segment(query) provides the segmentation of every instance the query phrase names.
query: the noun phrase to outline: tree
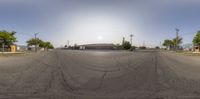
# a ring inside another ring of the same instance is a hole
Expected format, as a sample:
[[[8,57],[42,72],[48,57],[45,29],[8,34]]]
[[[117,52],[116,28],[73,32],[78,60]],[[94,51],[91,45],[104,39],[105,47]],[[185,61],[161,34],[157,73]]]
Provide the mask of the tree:
[[[27,41],[28,46],[38,45],[40,47],[44,48],[45,50],[52,49],[55,47],[49,42],[45,42],[42,40],[38,38],[37,39],[33,38],[31,38],[31,39]]]
[[[52,49],[54,48],[52,44],[49,42],[42,42],[44,41],[40,42],[39,47],[41,47],[45,49],[45,50]]]
[[[127,50],[131,48],[131,46],[130,42],[126,41],[124,36],[123,38],[121,48],[122,46],[122,48]]]
[[[179,47],[179,46],[182,42],[182,37],[179,37],[175,38],[171,40],[168,39],[164,40],[163,46],[165,46],[170,49],[173,48],[174,49]]]
[[[146,49],[146,46],[140,46],[139,49]]]
[[[156,46],[155,49],[160,49],[160,47],[158,46]]]
[[[177,37],[172,40],[174,44],[174,49],[176,50],[180,49],[180,46],[179,46],[182,42],[182,37],[178,37],[180,36]]]
[[[174,45],[174,42],[171,40],[167,39],[165,40],[164,41],[163,46],[167,46],[165,47],[169,46]]]
[[[163,46],[167,46],[165,47],[169,48],[171,47],[174,46],[174,42],[171,40],[168,39],[164,40]]]
[[[79,50],[79,46],[76,44],[74,44],[73,49],[77,50],[78,48]]]
[[[47,47],[50,49],[54,49],[54,46],[50,43],[51,44]]]
[[[182,37],[176,37],[178,38],[174,38],[173,41],[174,45],[179,46],[182,42]]]
[[[199,45],[200,47],[200,32],[199,30],[193,39],[193,44]]]
[[[1,48],[3,44],[7,45],[8,46],[12,45],[14,42],[17,42],[17,38],[15,36],[16,32],[12,31],[13,32],[9,32],[7,31],[4,30],[0,31],[0,42],[1,40],[0,44]]]
[[[122,46],[119,44],[115,44],[115,46],[114,44],[115,48],[119,50],[120,49],[122,49]]]
[[[126,41],[124,41],[122,45],[123,48],[127,50],[131,48],[131,46],[130,42]]]
[[[41,46],[41,45],[43,41],[41,39],[37,38],[36,39],[34,38],[29,39],[31,40],[26,41],[27,45],[30,46],[37,45]]]

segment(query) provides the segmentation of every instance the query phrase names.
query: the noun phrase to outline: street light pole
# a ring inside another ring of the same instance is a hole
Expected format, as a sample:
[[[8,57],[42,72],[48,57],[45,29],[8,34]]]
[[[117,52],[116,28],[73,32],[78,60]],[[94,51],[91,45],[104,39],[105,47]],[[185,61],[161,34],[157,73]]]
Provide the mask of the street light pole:
[[[133,34],[131,34],[130,37],[131,47],[132,45],[132,40]]]
[[[35,35],[35,52],[37,52],[37,37],[38,33],[33,34]]]

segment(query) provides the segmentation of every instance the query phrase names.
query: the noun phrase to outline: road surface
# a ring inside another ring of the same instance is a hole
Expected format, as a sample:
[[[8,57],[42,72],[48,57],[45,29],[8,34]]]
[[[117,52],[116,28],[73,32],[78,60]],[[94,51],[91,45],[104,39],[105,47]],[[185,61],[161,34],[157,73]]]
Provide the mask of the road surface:
[[[177,55],[169,52],[151,51],[139,51],[135,52],[115,51],[76,51],[57,50],[48,52],[34,54],[26,56],[21,56],[4,58],[0,58],[0,99],[71,99],[200,99],[200,59],[196,58]]]

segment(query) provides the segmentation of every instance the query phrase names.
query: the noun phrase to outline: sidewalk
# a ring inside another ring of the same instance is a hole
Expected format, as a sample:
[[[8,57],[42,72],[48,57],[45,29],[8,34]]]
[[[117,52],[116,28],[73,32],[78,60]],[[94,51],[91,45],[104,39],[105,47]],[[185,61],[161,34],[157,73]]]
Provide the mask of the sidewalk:
[[[18,56],[25,55],[25,53],[23,52],[0,52],[0,58],[5,57],[14,56]]]
[[[0,52],[0,54],[23,54],[25,52]]]

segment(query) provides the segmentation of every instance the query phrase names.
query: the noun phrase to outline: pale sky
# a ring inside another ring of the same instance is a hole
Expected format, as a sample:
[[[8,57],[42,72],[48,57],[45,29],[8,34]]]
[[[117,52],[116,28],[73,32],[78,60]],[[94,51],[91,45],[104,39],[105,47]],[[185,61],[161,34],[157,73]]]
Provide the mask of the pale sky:
[[[75,44],[102,43],[121,43],[122,37],[126,37],[126,40],[130,40],[129,35],[132,34],[134,35],[133,40],[133,44],[137,46],[143,45],[144,41],[147,46],[155,46],[159,45],[165,39],[170,39],[175,37],[175,28],[180,28],[180,34],[183,38],[184,43],[191,43],[194,36],[197,30],[200,30],[200,15],[199,11],[200,7],[200,0],[0,0],[0,30],[16,31],[17,33],[18,40],[17,44],[25,45],[27,40],[34,36],[34,33],[39,33],[38,37],[44,40],[50,41],[57,47],[66,45],[68,39],[71,45]]]

